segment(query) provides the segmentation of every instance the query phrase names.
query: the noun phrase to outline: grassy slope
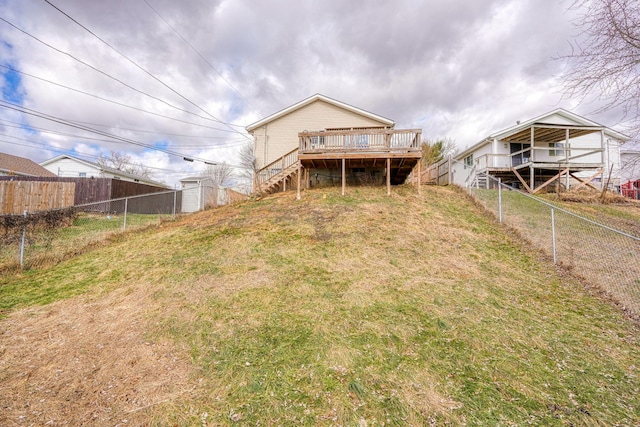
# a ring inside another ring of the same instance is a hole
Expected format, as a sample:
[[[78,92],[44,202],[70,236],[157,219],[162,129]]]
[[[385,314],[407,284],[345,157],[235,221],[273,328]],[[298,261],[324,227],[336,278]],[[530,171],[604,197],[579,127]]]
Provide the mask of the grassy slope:
[[[144,332],[149,341],[172,340],[185,350],[193,365],[191,393],[135,413],[160,424],[220,424],[393,425],[441,423],[479,425],[637,424],[640,420],[637,330],[615,310],[585,293],[569,278],[560,276],[549,265],[522,249],[490,218],[482,214],[462,193],[450,188],[428,188],[420,198],[412,188],[399,188],[388,198],[382,189],[360,188],[341,198],[335,189],[307,192],[301,201],[293,201],[291,193],[194,215],[181,223],[165,225],[159,230],[133,235],[109,247],[79,257],[46,271],[29,273],[21,278],[0,279],[0,308],[7,311],[88,291],[94,299],[124,287],[143,287],[151,292],[155,308],[147,310]]]

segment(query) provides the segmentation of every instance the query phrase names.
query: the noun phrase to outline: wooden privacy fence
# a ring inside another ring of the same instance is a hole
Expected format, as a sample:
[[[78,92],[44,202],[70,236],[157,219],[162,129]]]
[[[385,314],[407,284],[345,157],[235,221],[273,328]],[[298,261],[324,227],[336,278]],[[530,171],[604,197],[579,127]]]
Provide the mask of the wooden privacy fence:
[[[74,205],[75,189],[75,183],[71,182],[46,182],[24,181],[0,181],[0,214],[21,214],[25,211],[30,212],[48,210],[72,206]]]
[[[422,182],[429,184],[442,185],[447,185],[451,184],[451,179],[450,175],[451,169],[451,157],[448,157],[438,162],[427,167],[422,174]]]

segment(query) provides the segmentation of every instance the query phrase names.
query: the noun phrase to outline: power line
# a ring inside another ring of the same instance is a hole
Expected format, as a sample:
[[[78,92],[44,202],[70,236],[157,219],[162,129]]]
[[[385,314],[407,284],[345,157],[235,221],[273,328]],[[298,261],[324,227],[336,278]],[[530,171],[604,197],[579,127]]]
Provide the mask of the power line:
[[[38,80],[72,91],[96,98],[109,103],[132,109],[152,115],[187,124],[224,132],[233,132],[232,130],[226,129],[222,129],[187,121],[157,113],[137,107],[99,96],[100,95],[93,94],[68,86],[25,72],[3,64],[0,64],[1,67],[16,73]]]
[[[150,72],[106,41],[92,31],[55,5],[48,0],[43,0],[52,7],[100,41],[137,68],[181,98],[202,112],[206,114],[221,124],[228,125],[227,123],[219,119],[179,92],[160,79]],[[230,127],[228,127],[237,133],[243,134],[237,130]]]
[[[188,155],[171,150],[165,149],[141,142],[129,139],[103,131],[86,126],[77,124],[61,118],[44,113],[16,104],[4,100],[0,100],[0,107],[16,111],[68,126],[113,139],[113,142],[123,142],[161,152],[174,156],[182,158],[189,161],[197,160],[206,164],[217,164],[219,163],[208,160]],[[230,167],[241,168],[240,166],[234,165],[229,165]]]
[[[83,61],[69,53],[55,47],[47,43],[26,31],[18,27],[1,16],[0,20],[6,23],[15,29],[39,42],[47,47],[71,58],[76,61],[109,78],[134,91],[158,101],[172,108],[176,109],[185,113],[190,114],[202,119],[214,121],[223,124],[228,125],[228,124],[220,121],[214,118],[214,119],[200,115],[191,111],[183,109],[168,102],[136,88],[109,74]],[[249,137],[234,129],[233,131],[242,135],[249,140]]]
[[[217,74],[234,92],[248,104],[251,105],[249,101],[222,75],[195,47],[173,26],[146,0],[144,0],[148,7],[155,12],[162,21],[186,44]]]
[[[61,124],[111,138],[117,141],[120,141],[166,153],[174,156],[183,157],[186,155],[170,150],[164,149],[148,144],[122,137],[115,135],[86,126],[77,124],[58,117],[36,111],[20,105],[1,100],[0,101],[0,106],[26,114],[52,121]],[[197,160],[205,162],[210,162],[209,160],[197,159]]]
[[[100,156],[93,155],[72,150],[67,150],[59,148],[55,148],[49,144],[29,140],[8,135],[5,136],[8,137],[31,143],[36,145],[23,144],[12,141],[9,141],[0,139],[0,142],[8,143],[8,144],[32,148],[43,147],[47,151],[54,153],[66,154],[73,153],[74,157],[79,156],[86,158],[99,159]],[[189,173],[191,171],[185,171],[154,167],[145,165],[144,168],[177,174]],[[122,162],[132,166],[136,166],[135,163]]]

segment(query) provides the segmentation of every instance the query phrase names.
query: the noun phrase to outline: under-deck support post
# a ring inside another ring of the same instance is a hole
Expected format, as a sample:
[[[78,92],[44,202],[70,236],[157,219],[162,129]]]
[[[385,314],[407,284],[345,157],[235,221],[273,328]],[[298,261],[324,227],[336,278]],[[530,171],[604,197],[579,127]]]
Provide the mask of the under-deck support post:
[[[390,184],[390,179],[391,159],[389,158],[387,158],[387,175],[386,179],[387,183],[387,194],[389,197],[391,193]]]
[[[418,188],[418,195],[421,195],[421,159],[419,159],[418,162],[418,184],[417,182]]]
[[[299,200],[301,199],[301,165],[300,161],[298,161],[297,180],[297,192],[296,199]]]
[[[533,164],[530,167],[530,193],[533,193],[535,189],[535,170]]]
[[[342,162],[342,166],[341,170],[342,174],[342,196],[346,195],[345,194],[346,180],[346,169],[345,160],[343,157]]]

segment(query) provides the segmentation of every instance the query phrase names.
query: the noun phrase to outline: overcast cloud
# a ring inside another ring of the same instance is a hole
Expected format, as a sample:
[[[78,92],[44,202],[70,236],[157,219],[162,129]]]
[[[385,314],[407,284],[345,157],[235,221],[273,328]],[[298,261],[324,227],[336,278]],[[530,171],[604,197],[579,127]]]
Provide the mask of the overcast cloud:
[[[204,162],[184,162],[182,157],[237,164],[237,150],[249,140],[243,127],[317,92],[397,121],[397,128],[422,128],[425,138],[452,137],[462,150],[494,131],[561,106],[603,124],[615,126],[620,119],[615,112],[597,116],[591,114],[595,107],[562,98],[558,80],[565,64],[551,58],[568,50],[574,31],[566,4],[556,0],[365,1],[151,0],[50,0],[53,4],[181,95],[178,95],[148,75],[43,0],[0,0],[0,70],[3,99],[53,117],[72,121],[175,153],[171,154],[130,143],[98,141],[89,138],[108,139],[4,107],[0,109],[0,151],[27,157],[39,162],[66,152],[88,159],[114,150],[129,153],[134,160],[154,168],[154,178],[171,184],[204,168]],[[7,67],[94,95],[90,96],[11,71]],[[69,54],[100,71],[83,65]]]

